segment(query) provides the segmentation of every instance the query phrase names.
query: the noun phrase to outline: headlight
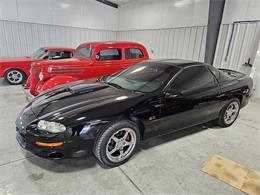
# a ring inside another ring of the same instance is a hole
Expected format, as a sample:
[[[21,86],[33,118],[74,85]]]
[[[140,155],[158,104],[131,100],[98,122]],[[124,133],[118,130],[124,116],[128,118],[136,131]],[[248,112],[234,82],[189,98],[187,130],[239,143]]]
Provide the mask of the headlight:
[[[63,124],[59,123],[46,121],[44,120],[40,120],[37,125],[37,128],[40,130],[47,131],[51,133],[61,133],[65,131],[66,129],[66,128]]]
[[[39,76],[39,80],[42,81],[44,80],[44,76],[42,72],[40,72]]]

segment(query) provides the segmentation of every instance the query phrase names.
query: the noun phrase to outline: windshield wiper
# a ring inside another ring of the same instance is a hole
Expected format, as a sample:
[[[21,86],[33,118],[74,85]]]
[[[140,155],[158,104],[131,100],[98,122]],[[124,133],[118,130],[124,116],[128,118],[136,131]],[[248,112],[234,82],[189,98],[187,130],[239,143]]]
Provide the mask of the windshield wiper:
[[[113,86],[120,89],[122,89],[124,88],[119,85],[115,83],[107,82],[105,83],[112,86]]]

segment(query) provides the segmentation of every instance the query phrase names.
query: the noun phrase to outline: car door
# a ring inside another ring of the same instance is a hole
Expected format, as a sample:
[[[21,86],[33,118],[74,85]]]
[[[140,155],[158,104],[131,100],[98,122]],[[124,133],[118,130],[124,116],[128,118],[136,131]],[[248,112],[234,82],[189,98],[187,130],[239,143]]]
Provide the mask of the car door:
[[[120,70],[122,65],[122,49],[120,48],[114,48],[110,47],[108,48],[104,48],[96,52],[95,57],[95,63],[93,63],[92,77],[99,77],[105,75],[111,74]]]
[[[219,101],[218,96],[220,92],[219,86],[217,81],[213,75],[206,66],[202,65],[197,65],[189,67],[183,69],[181,73],[174,78],[167,88],[168,92],[162,99],[160,116],[159,133],[178,130],[189,127],[209,121],[217,118],[218,114],[218,109]]]

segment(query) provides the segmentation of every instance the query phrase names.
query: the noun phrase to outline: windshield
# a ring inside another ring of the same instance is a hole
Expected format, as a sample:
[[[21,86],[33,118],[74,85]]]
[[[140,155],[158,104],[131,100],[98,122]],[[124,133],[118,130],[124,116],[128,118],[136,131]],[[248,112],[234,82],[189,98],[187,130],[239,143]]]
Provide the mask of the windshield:
[[[30,57],[36,59],[41,59],[47,54],[48,50],[41,48],[37,50],[33,53],[32,53]]]
[[[92,54],[92,48],[88,47],[78,47],[76,50],[76,52],[74,56],[79,56],[87,58],[90,58]]]
[[[155,91],[160,88],[165,86],[169,81],[179,70],[180,69],[175,66],[153,62],[142,62],[131,67],[109,79],[107,81],[108,84],[132,91],[145,92],[151,92]]]

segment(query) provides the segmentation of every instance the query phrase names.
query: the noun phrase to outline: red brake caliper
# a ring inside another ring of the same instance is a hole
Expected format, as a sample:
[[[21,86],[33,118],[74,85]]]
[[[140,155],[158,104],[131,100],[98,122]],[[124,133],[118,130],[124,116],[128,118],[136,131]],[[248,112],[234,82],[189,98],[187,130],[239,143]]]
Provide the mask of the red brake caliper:
[[[125,133],[127,134],[125,140],[125,141],[129,142],[131,140],[130,133],[128,132]]]

